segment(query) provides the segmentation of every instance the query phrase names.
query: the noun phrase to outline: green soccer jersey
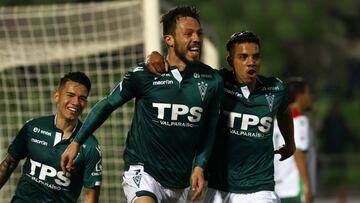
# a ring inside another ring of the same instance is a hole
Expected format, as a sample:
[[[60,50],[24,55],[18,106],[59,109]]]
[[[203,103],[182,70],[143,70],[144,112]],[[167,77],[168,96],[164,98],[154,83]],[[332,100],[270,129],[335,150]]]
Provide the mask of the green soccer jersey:
[[[55,116],[53,116],[42,117],[31,120],[26,123],[19,132],[9,147],[8,153],[16,159],[22,159],[26,157],[26,160],[23,166],[22,175],[17,185],[15,195],[11,201],[15,203],[29,202],[54,203],[75,203],[79,197],[82,187],[92,188],[101,184],[102,173],[101,158],[101,151],[97,141],[92,135],[81,147],[78,155],[74,162],[75,169],[73,173],[64,175],[60,167],[60,158],[63,152],[70,143],[82,124],[79,121],[70,139],[62,140],[62,136],[63,132],[55,126]]]
[[[255,192],[265,190],[274,191],[274,175],[273,162],[274,152],[272,140],[274,119],[278,111],[285,111],[288,105],[286,97],[285,86],[280,80],[272,77],[269,78],[258,76],[256,90],[250,93],[246,85],[237,83],[234,78],[233,73],[229,71],[224,70],[220,72],[225,82],[224,87],[224,94],[217,132],[217,136],[213,153],[210,159],[207,174],[210,187],[224,191],[236,193],[240,193]]]
[[[223,91],[223,82],[219,74],[209,66],[201,63],[188,65],[182,73],[176,67],[171,67],[169,72],[157,77],[151,73],[142,64],[127,73],[122,81],[109,96],[94,106],[85,122],[84,127],[78,134],[76,139],[80,144],[84,138],[85,132],[92,132],[94,126],[100,126],[107,114],[131,99],[136,97],[134,114],[131,127],[128,133],[124,153],[125,169],[131,165],[140,164],[144,166],[144,170],[157,180],[162,186],[170,188],[184,188],[188,186],[193,163],[195,157],[195,166],[205,167],[212,148],[215,135],[216,124],[218,119],[221,98]]]

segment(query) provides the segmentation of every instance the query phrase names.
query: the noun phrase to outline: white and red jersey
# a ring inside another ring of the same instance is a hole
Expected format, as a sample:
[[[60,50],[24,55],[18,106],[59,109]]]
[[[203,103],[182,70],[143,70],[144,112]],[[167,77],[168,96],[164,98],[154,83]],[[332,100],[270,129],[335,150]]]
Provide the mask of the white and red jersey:
[[[290,110],[292,110],[294,125],[294,137],[297,150],[300,150],[305,152],[308,168],[311,184],[312,189],[314,194],[316,193],[315,188],[316,188],[315,183],[316,157],[314,139],[314,134],[309,121],[308,117],[304,115],[296,109],[294,108]],[[300,191],[300,175],[296,163],[294,155],[283,161],[279,161],[281,155],[275,155],[274,166],[275,190],[280,198],[293,197],[299,195]],[[276,122],[274,129],[273,141],[275,150],[279,148],[285,143]]]

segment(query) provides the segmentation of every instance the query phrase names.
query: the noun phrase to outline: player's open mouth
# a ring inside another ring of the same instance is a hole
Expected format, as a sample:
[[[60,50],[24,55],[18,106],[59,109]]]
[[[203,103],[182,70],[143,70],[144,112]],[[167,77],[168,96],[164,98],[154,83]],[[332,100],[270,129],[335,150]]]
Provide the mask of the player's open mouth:
[[[251,69],[247,71],[247,73],[249,76],[250,77],[256,77],[257,74],[256,71],[257,70]]]
[[[192,47],[194,48],[190,48],[189,51],[195,52],[199,52],[200,50],[200,48],[198,47]]]
[[[199,47],[193,47],[188,49],[191,55],[197,55],[195,56],[199,55],[200,49]]]
[[[200,44],[194,43],[196,44],[193,44],[188,47],[188,51],[193,55],[197,55],[195,56],[199,55],[200,51]]]
[[[72,112],[75,113],[76,113],[80,110],[78,108],[68,107],[67,109]]]

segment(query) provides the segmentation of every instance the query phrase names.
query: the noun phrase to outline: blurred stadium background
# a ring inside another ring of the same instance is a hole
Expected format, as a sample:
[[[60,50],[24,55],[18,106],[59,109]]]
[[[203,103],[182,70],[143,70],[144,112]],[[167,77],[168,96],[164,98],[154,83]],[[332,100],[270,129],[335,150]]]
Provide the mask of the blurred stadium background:
[[[263,64],[261,70],[263,75],[275,75],[283,79],[292,76],[302,76],[310,82],[315,100],[314,109],[310,115],[317,136],[318,158],[318,194],[315,202],[360,202],[360,160],[359,156],[360,130],[360,47],[360,2],[355,0],[333,1],[320,0],[310,1],[297,1],[275,0],[265,3],[260,0],[245,1],[217,0],[199,0],[195,2],[190,0],[120,0],[116,1],[58,0],[1,0],[0,5],[0,151],[1,159],[6,153],[7,147],[25,121],[33,117],[47,115],[54,110],[52,95],[61,76],[68,71],[80,70],[88,74],[93,84],[88,107],[92,106],[115,86],[129,68],[144,60],[145,56],[153,50],[163,50],[159,20],[161,13],[174,5],[186,4],[198,6],[206,35],[203,52],[203,61],[215,67],[227,67],[225,50],[224,46],[228,37],[234,32],[244,30],[251,30],[258,34],[262,41]],[[102,145],[104,177],[100,202],[125,202],[121,187],[122,175],[122,153],[128,127],[131,122],[133,102],[116,111],[95,134]],[[0,191],[0,202],[8,202],[14,193],[21,170],[20,165],[8,182]],[[334,114],[337,107],[339,114]]]

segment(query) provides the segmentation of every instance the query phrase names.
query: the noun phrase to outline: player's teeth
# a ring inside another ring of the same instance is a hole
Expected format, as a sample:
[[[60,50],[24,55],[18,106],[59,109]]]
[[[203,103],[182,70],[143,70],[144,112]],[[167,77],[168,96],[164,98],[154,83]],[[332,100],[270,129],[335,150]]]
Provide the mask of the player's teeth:
[[[74,108],[67,108],[70,110],[74,112],[78,111]]]

